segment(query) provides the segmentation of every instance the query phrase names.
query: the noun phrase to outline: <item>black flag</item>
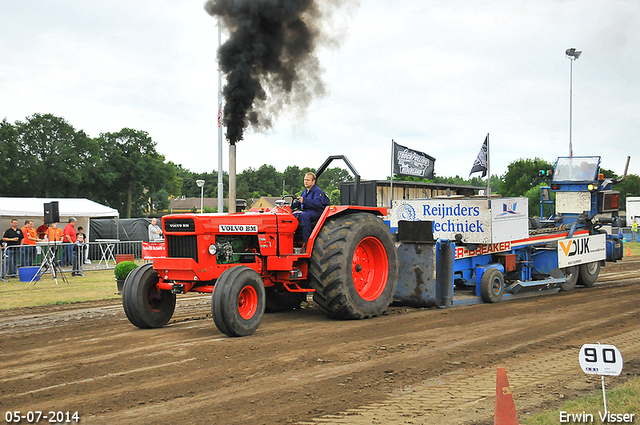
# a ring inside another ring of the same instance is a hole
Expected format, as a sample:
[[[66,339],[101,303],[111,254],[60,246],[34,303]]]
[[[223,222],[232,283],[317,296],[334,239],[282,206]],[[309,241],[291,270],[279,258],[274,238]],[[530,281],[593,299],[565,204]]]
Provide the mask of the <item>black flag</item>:
[[[478,154],[470,173],[469,176],[475,172],[479,172],[482,171],[482,176],[480,177],[485,177],[487,174],[487,163],[488,155],[487,157],[488,147],[488,135],[487,135],[479,153]]]
[[[433,175],[435,158],[432,157],[422,152],[412,150],[393,142],[393,173],[399,175],[412,176],[431,179]]]

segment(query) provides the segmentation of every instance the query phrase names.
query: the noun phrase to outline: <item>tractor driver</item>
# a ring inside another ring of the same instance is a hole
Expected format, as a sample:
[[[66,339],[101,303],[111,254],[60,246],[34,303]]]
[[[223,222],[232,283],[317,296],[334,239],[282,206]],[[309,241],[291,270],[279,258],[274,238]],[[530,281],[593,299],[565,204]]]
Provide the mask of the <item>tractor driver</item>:
[[[329,199],[323,191],[319,187],[315,185],[316,181],[316,174],[309,172],[305,174],[304,181],[305,190],[298,196],[297,201],[292,203],[292,209],[300,209],[303,211],[296,211],[294,214],[298,220],[302,235],[303,243],[307,243],[314,226],[324,210],[325,207],[330,205]]]
[[[595,169],[589,164],[586,161],[582,161],[580,165],[580,171],[578,175],[577,176],[577,180],[582,181],[593,181],[595,176]]]

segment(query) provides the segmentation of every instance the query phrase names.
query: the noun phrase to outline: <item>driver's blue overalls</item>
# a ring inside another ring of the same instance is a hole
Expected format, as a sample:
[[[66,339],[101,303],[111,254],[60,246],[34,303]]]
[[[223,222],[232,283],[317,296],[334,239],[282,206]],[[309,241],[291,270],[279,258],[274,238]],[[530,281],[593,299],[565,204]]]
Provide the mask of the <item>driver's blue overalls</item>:
[[[298,219],[302,235],[303,243],[307,243],[314,226],[324,210],[325,207],[330,205],[330,201],[326,195],[315,183],[310,189],[305,189],[302,193],[303,202],[295,201],[292,205],[292,209],[297,208],[301,209],[301,212],[294,212],[294,216]]]

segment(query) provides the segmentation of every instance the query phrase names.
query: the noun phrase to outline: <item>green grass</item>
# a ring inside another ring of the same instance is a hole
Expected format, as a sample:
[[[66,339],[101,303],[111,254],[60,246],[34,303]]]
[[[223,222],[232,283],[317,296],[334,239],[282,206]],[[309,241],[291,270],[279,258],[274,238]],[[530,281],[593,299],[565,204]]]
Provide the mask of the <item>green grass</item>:
[[[599,413],[604,414],[604,405],[602,391],[589,396],[582,397],[578,399],[566,402],[558,410],[552,411],[548,411],[525,418],[519,422],[523,425],[555,425],[560,423],[560,411],[570,414],[580,414],[584,412],[592,414],[594,419],[594,423],[601,423]],[[612,414],[635,414],[634,419],[632,423],[640,423],[640,377],[634,377],[614,389],[607,390],[606,394],[607,400],[607,411]],[[572,424],[575,422],[563,422]]]
[[[70,273],[65,273],[69,284],[65,283],[59,276],[57,285],[51,274],[44,274],[34,285],[27,282],[21,282],[16,278],[9,279],[6,283],[0,281],[0,310],[47,305],[62,304],[77,302],[119,298],[113,270],[102,270],[98,271],[84,271],[85,276],[78,276],[72,277]]]

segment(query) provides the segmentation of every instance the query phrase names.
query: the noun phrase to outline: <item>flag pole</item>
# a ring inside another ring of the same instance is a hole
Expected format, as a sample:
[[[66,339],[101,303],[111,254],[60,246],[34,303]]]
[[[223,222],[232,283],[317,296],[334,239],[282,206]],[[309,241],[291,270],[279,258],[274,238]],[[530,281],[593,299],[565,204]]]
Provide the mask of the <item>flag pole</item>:
[[[487,195],[490,202],[491,199],[491,192],[490,181],[491,177],[490,166],[490,150],[489,133],[487,133],[487,172],[488,176],[487,185]]]
[[[393,196],[393,180],[394,160],[394,141],[392,138],[391,153],[391,170],[390,191],[390,201],[389,208],[392,208]]]
[[[220,64],[218,62],[218,116],[217,120],[218,128],[218,175],[217,198],[217,206],[218,204],[217,213],[224,213],[224,196],[223,163],[223,150],[222,129],[221,125],[222,117],[222,93],[221,70]],[[217,20],[218,32],[218,49],[220,49],[221,43],[221,23],[219,15]]]

